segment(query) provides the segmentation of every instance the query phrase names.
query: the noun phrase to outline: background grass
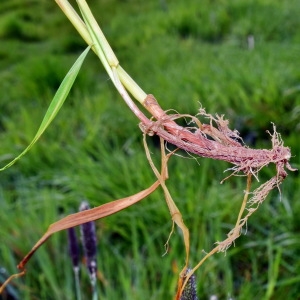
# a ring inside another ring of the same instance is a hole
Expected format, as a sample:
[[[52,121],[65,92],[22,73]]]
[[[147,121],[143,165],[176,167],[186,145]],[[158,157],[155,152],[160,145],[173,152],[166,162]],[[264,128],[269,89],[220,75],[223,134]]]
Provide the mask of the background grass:
[[[88,1],[122,65],[146,92],[153,93],[165,109],[173,108],[182,113],[196,114],[201,104],[210,113],[224,114],[252,148],[271,148],[271,142],[266,130],[272,130],[271,121],[275,123],[285,142],[292,150],[292,165],[299,168],[300,94],[300,4],[298,0],[282,1],[257,0],[209,1],[137,1]],[[122,101],[92,52],[86,61],[71,93],[59,115],[36,146],[17,164],[0,174],[1,225],[0,230],[0,279],[15,272],[17,263],[39,238],[50,224],[77,209],[81,200],[86,199],[94,206],[127,196],[147,187],[155,180],[143,152],[142,139],[137,120]],[[17,0],[2,0],[0,6],[0,161],[2,166],[22,151],[32,139],[52,98],[62,79],[85,45],[53,1]],[[260,210],[249,220],[247,231],[226,254],[217,254],[208,260],[197,273],[198,292],[200,299],[208,299],[212,294],[222,299],[296,299],[300,293],[300,268],[299,177],[296,172],[289,175],[281,188],[281,202],[278,191],[273,191]],[[179,231],[171,238],[169,254],[162,256],[171,226],[171,220],[160,189],[137,205],[96,223],[99,243],[98,264],[104,279],[98,285],[101,299],[171,299],[176,287],[176,277],[184,262],[182,239]],[[230,165],[205,159],[192,160],[174,156],[170,162],[170,178],[168,185],[191,233],[191,263],[196,264],[213,246],[215,241],[223,240],[234,224],[245,186],[245,178],[232,178],[220,186],[220,181],[227,175],[222,172]],[[28,272],[24,278],[14,281],[7,291],[13,299],[75,299],[75,293],[71,263],[69,259],[66,232],[61,232],[53,236],[36,254],[28,266]],[[85,300],[91,296],[87,274],[82,270],[82,290]],[[149,142],[154,159],[159,160],[157,140],[152,138]],[[275,173],[271,166],[260,174],[260,183],[265,181]],[[254,39],[254,47],[248,42]]]

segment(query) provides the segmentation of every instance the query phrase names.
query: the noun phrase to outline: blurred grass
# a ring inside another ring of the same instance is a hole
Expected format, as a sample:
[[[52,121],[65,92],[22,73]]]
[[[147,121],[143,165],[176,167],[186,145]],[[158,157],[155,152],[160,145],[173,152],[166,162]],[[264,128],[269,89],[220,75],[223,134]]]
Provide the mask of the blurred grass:
[[[123,66],[147,92],[154,94],[165,109],[173,108],[182,113],[196,114],[200,104],[211,113],[225,114],[231,121],[231,126],[237,128],[251,147],[271,147],[270,137],[265,130],[272,130],[271,122],[275,123],[285,142],[293,151],[292,165],[299,168],[300,94],[300,70],[298,61],[300,50],[300,1],[239,0],[224,1],[175,1],[102,1],[90,1],[94,12]],[[35,147],[16,165],[0,174],[1,225],[0,230],[0,265],[10,274],[15,272],[18,261],[33,245],[51,223],[76,209],[82,198],[88,198],[92,207],[131,194],[150,185],[155,179],[144,155],[141,136],[137,120],[121,100],[95,57],[91,54],[86,61],[71,93],[56,120]],[[21,152],[31,141],[54,94],[64,76],[85,46],[53,1],[6,1],[0,3],[0,133],[1,143],[0,158],[1,166]],[[281,189],[281,202],[278,191],[272,192],[267,201],[248,223],[247,234],[239,239],[226,255],[218,254],[207,261],[197,273],[198,291],[200,299],[215,295],[222,299],[295,299],[299,296],[300,268],[298,260],[300,246],[299,231],[299,173],[289,174]],[[177,231],[170,241],[170,252],[162,257],[171,226],[170,217],[160,190],[138,204],[116,215],[96,222],[99,244],[99,267],[105,278],[99,285],[101,299],[171,299],[176,287],[176,273],[184,264],[181,234]],[[220,186],[219,181],[227,175],[222,173],[229,165],[207,159],[198,159],[200,166],[195,160],[173,157],[170,162],[170,178],[167,183],[191,233],[191,263],[195,264],[203,257],[202,249],[209,252],[215,241],[224,239],[235,222],[245,184],[244,178],[232,178]],[[28,272],[24,278],[14,282],[10,289],[18,294],[17,299],[74,299],[75,295],[71,264],[68,258],[66,233],[62,232],[52,237],[36,254],[28,266]],[[88,277],[83,271],[83,298],[90,299]],[[160,159],[156,141],[148,139],[155,160]],[[260,179],[261,183],[274,174],[274,168],[262,172]]]

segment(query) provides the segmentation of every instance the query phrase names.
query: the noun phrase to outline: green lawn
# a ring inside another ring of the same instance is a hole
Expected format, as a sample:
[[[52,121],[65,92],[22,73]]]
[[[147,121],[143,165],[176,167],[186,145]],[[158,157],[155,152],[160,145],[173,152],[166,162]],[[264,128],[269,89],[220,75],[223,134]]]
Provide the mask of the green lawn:
[[[260,0],[204,1],[180,0],[174,1],[156,0],[142,1],[94,0],[89,2],[105,34],[124,68],[146,92],[154,94],[163,108],[195,115],[202,106],[210,113],[225,114],[232,128],[236,128],[251,148],[271,148],[271,137],[266,131],[272,131],[272,121],[292,152],[291,165],[300,169],[300,61],[300,4],[298,0],[283,1]],[[96,56],[91,51],[62,110],[38,143],[19,162],[0,174],[0,281],[17,271],[16,265],[53,222],[77,210],[82,199],[88,199],[92,207],[133,194],[151,185],[155,178],[144,153],[141,133],[138,122],[117,93]],[[2,0],[0,6],[0,168],[25,149],[32,139],[60,83],[78,56],[86,48],[84,43],[54,1],[22,0]],[[280,187],[280,193],[275,189],[247,224],[247,230],[226,253],[215,254],[196,273],[198,295],[201,300],[215,295],[220,299],[297,299],[300,294],[300,201],[300,181],[298,172],[289,172],[289,176]],[[169,252],[163,256],[172,224],[162,190],[158,190],[139,203],[117,214],[96,222],[98,242],[98,267],[101,274],[98,285],[99,299],[172,299],[176,290],[178,271],[184,266],[184,249],[181,232],[177,229],[171,239]],[[192,159],[184,152],[170,159],[168,186],[191,234],[191,267],[214,247],[214,243],[225,239],[227,234],[234,226],[246,185],[245,177],[232,177],[220,186],[220,181],[228,175],[229,164],[204,158]],[[76,299],[72,267],[69,256],[66,231],[56,234],[39,249],[29,263],[26,276],[12,282],[2,299]],[[83,267],[81,274],[83,299],[91,299],[88,275]],[[155,161],[159,162],[158,139],[149,137],[149,145]],[[262,184],[275,174],[275,168],[271,166],[260,173],[259,179]]]

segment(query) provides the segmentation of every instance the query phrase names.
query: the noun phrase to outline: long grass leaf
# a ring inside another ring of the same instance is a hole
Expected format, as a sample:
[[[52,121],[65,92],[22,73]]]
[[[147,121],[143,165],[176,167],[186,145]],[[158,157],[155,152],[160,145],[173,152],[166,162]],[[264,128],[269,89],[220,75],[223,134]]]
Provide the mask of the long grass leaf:
[[[50,225],[47,231],[41,238],[33,247],[29,253],[24,257],[18,266],[19,269],[23,269],[28,261],[38,248],[53,234],[62,230],[69,229],[69,228],[83,224],[87,222],[91,222],[104,217],[111,215],[120,211],[138,202],[146,197],[152,193],[161,184],[158,180],[148,188],[128,197],[116,200],[99,206],[91,209],[71,214],[56,222]]]
[[[74,214],[69,215],[62,219],[50,225],[47,231],[41,238],[33,247],[30,251],[22,260],[17,267],[22,271],[20,273],[14,274],[9,277],[0,287],[0,295],[13,278],[21,277],[26,273],[25,266],[32,256],[41,245],[53,234],[60,231],[89,222],[111,215],[120,211],[138,202],[146,197],[152,193],[161,184],[158,180],[148,188],[128,197],[116,200],[91,209],[82,211]]]
[[[35,136],[31,142],[25,150],[19,155],[6,165],[0,169],[2,171],[10,167],[23,156],[28,152],[41,136],[50,124],[57,114],[62,106],[65,100],[68,95],[73,84],[78,74],[82,64],[88,52],[89,53],[90,45],[78,58],[67,74],[63,80],[56,93],[48,108],[39,128]]]

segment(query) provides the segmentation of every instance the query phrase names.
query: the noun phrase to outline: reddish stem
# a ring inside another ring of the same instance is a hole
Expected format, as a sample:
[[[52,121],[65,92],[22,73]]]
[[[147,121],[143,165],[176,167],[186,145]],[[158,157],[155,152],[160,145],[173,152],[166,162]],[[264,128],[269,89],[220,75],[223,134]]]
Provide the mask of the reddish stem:
[[[188,152],[201,156],[229,162],[236,166],[231,169],[235,172],[242,171],[246,174],[250,173],[255,174],[263,167],[271,163],[276,164],[278,177],[285,178],[287,175],[284,166],[293,171],[288,162],[291,156],[290,149],[282,146],[282,142],[274,127],[274,132],[272,136],[273,147],[269,150],[263,149],[251,149],[243,145],[235,140],[240,138],[236,133],[231,131],[227,126],[227,121],[219,117],[216,119],[211,115],[204,113],[203,114],[211,119],[210,125],[207,124],[201,125],[201,128],[185,128],[175,123],[174,119],[180,117],[180,115],[167,115],[159,105],[154,96],[148,95],[145,100],[144,105],[157,121],[142,120],[141,129],[150,135],[156,134],[161,137],[166,141]],[[216,122],[218,128],[213,127],[212,121]]]

